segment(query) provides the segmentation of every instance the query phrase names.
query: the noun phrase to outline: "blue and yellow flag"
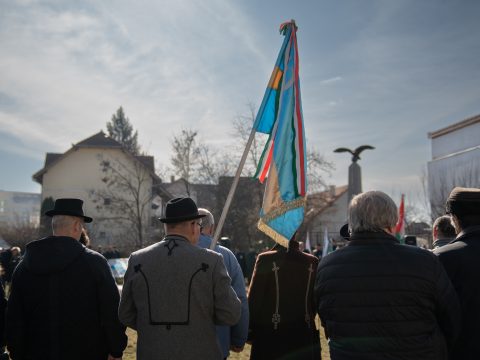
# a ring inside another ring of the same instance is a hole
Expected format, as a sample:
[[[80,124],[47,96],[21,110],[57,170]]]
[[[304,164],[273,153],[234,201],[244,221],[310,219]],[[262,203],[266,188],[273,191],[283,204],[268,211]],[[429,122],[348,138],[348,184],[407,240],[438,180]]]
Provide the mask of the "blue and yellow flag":
[[[255,131],[270,134],[265,147],[255,176],[262,182],[267,178],[266,188],[263,201],[258,228],[281,245],[287,246],[289,241],[303,221],[306,201],[306,189],[307,185],[306,176],[305,138],[300,94],[299,65],[296,32],[297,28],[294,20],[280,25],[280,31],[285,37],[257,116],[254,125]]]

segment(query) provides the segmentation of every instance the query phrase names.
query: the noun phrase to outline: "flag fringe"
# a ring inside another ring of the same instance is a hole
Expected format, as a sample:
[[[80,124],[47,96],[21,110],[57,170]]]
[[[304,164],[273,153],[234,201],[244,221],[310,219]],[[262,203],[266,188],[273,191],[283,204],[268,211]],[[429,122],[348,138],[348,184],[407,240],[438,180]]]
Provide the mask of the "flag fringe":
[[[286,213],[287,212],[296,208],[302,207],[306,207],[306,199],[305,197],[301,197],[292,201],[286,202],[285,202],[281,205],[263,216],[261,218],[264,222],[268,222]]]
[[[274,241],[287,248],[288,248],[288,246],[289,240],[285,238],[285,237],[274,230],[265,223],[262,218],[260,218],[257,225],[258,229],[274,240]]]

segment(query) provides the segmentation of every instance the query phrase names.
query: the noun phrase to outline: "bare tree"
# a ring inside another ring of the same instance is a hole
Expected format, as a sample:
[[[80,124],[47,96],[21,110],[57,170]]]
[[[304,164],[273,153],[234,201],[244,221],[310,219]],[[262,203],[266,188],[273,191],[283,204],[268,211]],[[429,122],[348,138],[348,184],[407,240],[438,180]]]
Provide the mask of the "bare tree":
[[[232,122],[233,130],[232,134],[234,138],[239,140],[234,149],[237,155],[235,157],[239,160],[246,146],[254,124],[256,113],[256,106],[252,103],[248,103],[248,113],[245,115],[240,115],[234,118]],[[246,176],[253,176],[255,173],[257,168],[266,142],[268,138],[267,134],[256,133],[250,148],[246,163],[243,169],[242,174]]]
[[[9,223],[3,222],[0,223],[0,238],[3,238],[11,247],[17,246],[24,250],[27,243],[37,239],[39,235],[39,226],[28,221],[23,221],[17,217],[15,221]]]
[[[428,189],[431,211],[432,220],[445,213],[445,204],[448,197],[453,188],[458,186],[463,187],[480,187],[480,166],[477,161],[472,161],[449,171],[439,171],[429,174],[428,179]]]
[[[309,147],[306,154],[307,166],[308,192],[311,193],[318,192],[326,188],[327,186],[324,178],[325,174],[330,174],[334,169],[333,163],[326,160],[323,155],[319,154],[321,153],[313,147]]]
[[[196,160],[198,159],[199,153],[196,140],[198,133],[198,131],[190,129],[183,129],[180,134],[175,134],[171,143],[172,149],[171,164],[175,173],[186,181],[187,187],[186,191],[189,196],[190,192],[188,185],[192,180]]]
[[[152,191],[152,175],[141,162],[134,159],[130,161],[111,156],[107,158],[100,154],[99,158],[101,170],[103,174],[102,180],[105,184],[105,189],[101,190],[92,190],[91,195],[98,210],[104,210],[105,217],[97,219],[100,221],[112,221],[117,223],[127,225],[122,227],[128,232],[127,237],[133,240],[134,247],[139,248],[143,247],[146,239],[148,224],[150,220],[151,204],[153,196]]]

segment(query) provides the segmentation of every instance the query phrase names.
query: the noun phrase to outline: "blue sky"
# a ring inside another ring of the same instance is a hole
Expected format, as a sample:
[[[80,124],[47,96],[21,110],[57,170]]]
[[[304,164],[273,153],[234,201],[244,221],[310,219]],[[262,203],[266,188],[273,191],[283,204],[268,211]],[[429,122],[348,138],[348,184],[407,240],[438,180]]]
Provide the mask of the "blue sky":
[[[336,169],[327,182],[339,185],[346,184],[350,157],[345,154],[333,154],[333,149],[342,146],[353,148],[363,144],[374,145],[377,150],[365,152],[362,161],[364,190],[379,189],[399,198],[402,191],[412,195],[419,192],[422,169],[431,155],[427,133],[480,113],[480,2],[474,0],[454,1],[408,0],[386,1],[358,0],[324,1],[236,1],[220,0],[198,1],[168,0],[144,1],[58,1],[0,0],[0,190],[40,191],[40,186],[31,180],[32,174],[42,168],[45,152],[63,152],[75,143],[105,128],[105,124],[121,104],[138,132],[141,145],[161,163],[168,165],[171,135],[185,128],[198,128],[203,141],[213,146],[229,146],[233,142],[231,124],[233,117],[248,113],[248,102],[259,105],[283,39],[277,31],[281,23],[292,18],[297,21],[300,58],[300,73],[307,142],[336,164]]]

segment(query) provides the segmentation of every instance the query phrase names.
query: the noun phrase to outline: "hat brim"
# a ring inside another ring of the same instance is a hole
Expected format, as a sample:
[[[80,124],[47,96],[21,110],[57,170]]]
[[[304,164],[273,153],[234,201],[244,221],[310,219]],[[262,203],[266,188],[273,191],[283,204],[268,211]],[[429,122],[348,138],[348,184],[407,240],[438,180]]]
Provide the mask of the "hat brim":
[[[198,214],[196,215],[191,215],[179,217],[163,218],[159,218],[159,220],[163,223],[177,223],[190,220],[193,220],[205,217],[207,215]]]
[[[45,211],[45,215],[51,217],[58,215],[64,215],[78,217],[83,219],[85,223],[89,223],[92,222],[93,219],[90,217],[82,215],[72,212],[59,210],[50,210],[46,212]]]

